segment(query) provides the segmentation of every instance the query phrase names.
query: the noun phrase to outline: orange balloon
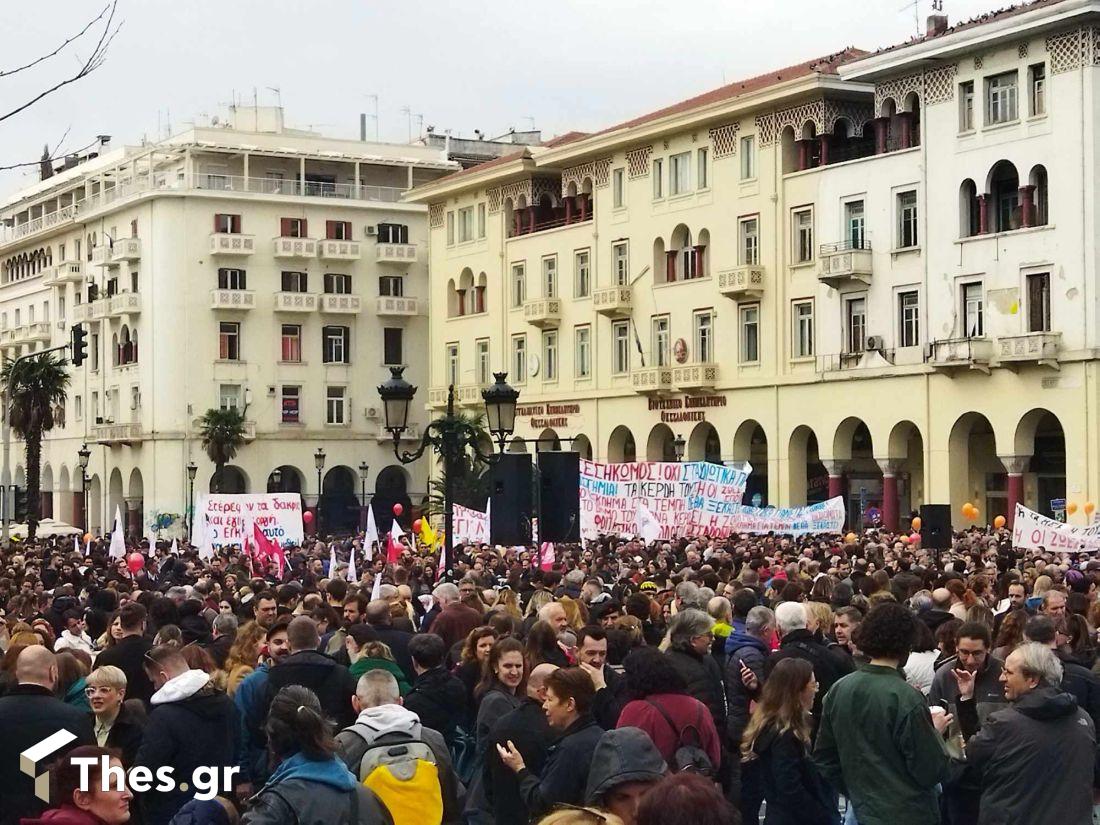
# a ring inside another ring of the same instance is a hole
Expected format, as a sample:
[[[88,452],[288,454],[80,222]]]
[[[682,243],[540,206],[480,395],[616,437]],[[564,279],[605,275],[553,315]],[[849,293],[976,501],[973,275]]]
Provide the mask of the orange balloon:
[[[857,538],[856,534],[853,532],[849,532],[845,537],[845,542],[850,544],[855,542]]]
[[[1077,510],[1077,505],[1074,501],[1067,504],[1066,510],[1069,515],[1073,515]]]
[[[971,512],[974,508],[974,504],[967,502],[962,505],[961,511],[962,515],[966,518],[971,518]]]
[[[904,544],[910,544],[910,536],[903,534],[899,536],[899,541]]]
[[[1092,502],[1085,502],[1084,509],[1085,513],[1090,515],[1094,512],[1095,508],[1095,504]]]
[[[970,514],[970,518],[975,521],[979,517],[980,513],[979,509],[975,506],[972,506]]]
[[[994,520],[994,527],[997,529],[1002,529],[1006,523],[1006,518],[1002,515],[997,515]]]
[[[914,517],[911,522],[911,526],[913,530],[918,532],[921,530],[922,522],[921,517]]]
[[[91,533],[90,532],[86,532],[83,537],[84,542],[85,544],[89,543],[92,539],[93,537]]]

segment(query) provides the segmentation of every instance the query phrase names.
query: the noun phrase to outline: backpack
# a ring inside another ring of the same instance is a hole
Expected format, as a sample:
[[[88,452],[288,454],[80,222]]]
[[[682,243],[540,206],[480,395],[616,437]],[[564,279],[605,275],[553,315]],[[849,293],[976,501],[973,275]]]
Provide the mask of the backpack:
[[[704,707],[700,702],[697,709],[697,721],[680,729],[663,707],[647,699],[646,702],[660,713],[677,738],[677,746],[671,762],[668,766],[672,773],[695,773],[708,778],[714,778],[715,770],[709,756],[703,748],[701,742],[702,715]],[[686,736],[690,732],[691,736]]]
[[[358,777],[361,783],[373,791],[389,811],[395,825],[441,825],[443,817],[442,789],[436,757],[430,745],[423,741],[403,734],[386,734],[372,741],[356,724],[350,728],[368,743],[360,763]]]

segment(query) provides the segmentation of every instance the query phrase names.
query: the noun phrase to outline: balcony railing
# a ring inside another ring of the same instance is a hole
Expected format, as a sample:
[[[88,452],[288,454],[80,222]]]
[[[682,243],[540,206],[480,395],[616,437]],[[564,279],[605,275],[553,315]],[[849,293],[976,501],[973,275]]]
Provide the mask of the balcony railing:
[[[60,286],[67,282],[81,282],[83,279],[83,270],[81,262],[64,262],[44,271],[42,282],[44,286]]]
[[[72,319],[73,323],[86,323],[92,319],[92,303],[82,303],[74,306],[72,310]]]
[[[418,315],[419,303],[417,297],[399,296],[379,296],[377,299],[376,314],[380,316],[387,316],[408,317]]]
[[[555,328],[559,326],[561,321],[561,300],[556,298],[528,300],[524,305],[524,316],[526,321],[534,326],[541,328]]]
[[[215,255],[248,255],[253,253],[255,248],[255,236],[236,233],[211,233],[210,238],[210,254]]]
[[[313,258],[317,256],[317,241],[309,238],[277,237],[274,241],[274,256],[278,258]]]
[[[927,348],[925,361],[935,368],[946,371],[961,369],[975,369],[988,373],[994,352],[993,340],[982,337],[964,337],[932,341]]]
[[[397,264],[416,263],[418,249],[414,244],[386,243],[379,242],[376,247],[376,263],[393,263]]]
[[[633,390],[640,394],[658,394],[670,392],[673,386],[672,373],[672,368],[667,366],[659,367],[643,367],[633,370],[631,374]]]
[[[37,322],[29,324],[22,328],[23,331],[22,340],[28,342],[50,342],[52,331],[52,325],[48,322]]]
[[[111,249],[111,263],[131,262],[140,259],[141,255],[141,240],[138,238],[124,238],[115,241]]]
[[[120,317],[124,315],[133,315],[140,314],[142,307],[141,293],[127,291],[115,295],[110,298],[110,304],[109,313],[111,317]]]
[[[276,292],[274,298],[274,311],[279,312],[315,312],[318,305],[318,298],[317,294],[294,292]]]
[[[760,300],[765,293],[766,275],[765,267],[758,265],[744,265],[731,269],[718,272],[719,290],[722,294],[736,301],[749,300]]]
[[[106,297],[97,300],[91,303],[91,320],[102,320],[110,316],[110,298]]]
[[[628,318],[632,313],[632,289],[628,286],[613,286],[613,287],[598,289],[593,292],[593,306],[596,312],[608,317],[617,319]]]
[[[143,429],[140,423],[127,423],[123,424],[106,424],[93,426],[92,431],[93,437],[98,443],[110,445],[123,444],[130,444],[143,441]]]
[[[318,182],[276,178],[232,176],[207,174],[195,176],[194,188],[202,190],[215,191],[248,192],[253,194],[316,197],[390,202],[394,203],[400,201],[406,189],[394,187]]]
[[[468,407],[477,407],[484,404],[484,399],[482,393],[486,387],[476,383],[456,386],[456,403],[461,406]]]
[[[565,213],[564,207],[556,207],[552,214],[548,213],[541,219],[536,218],[533,226],[530,220],[530,213],[526,209],[520,216],[520,222],[518,229],[514,224],[508,228],[508,236],[511,238],[582,223],[586,224],[591,222],[593,218],[591,207],[587,209],[583,219],[577,211],[567,219]]]
[[[320,296],[320,310],[322,313],[339,314],[356,314],[360,312],[361,308],[361,301],[360,296],[351,294],[325,294]]]
[[[254,291],[230,289],[214,289],[211,293],[211,309],[216,310],[248,311],[255,308],[256,299]]]
[[[92,266],[104,267],[110,265],[110,250],[108,246],[104,245],[94,247],[91,251],[91,255],[90,262]]]
[[[438,409],[446,407],[448,394],[448,387],[429,388],[428,400],[428,404],[430,408]]]
[[[1015,366],[1024,363],[1034,363],[1060,370],[1059,357],[1061,346],[1061,332],[1037,332],[1011,336],[998,337],[996,350],[998,360],[1002,365]]]
[[[712,362],[673,366],[672,377],[672,383],[679,389],[684,391],[713,390],[717,385],[719,369],[717,364]]]
[[[819,273],[819,280],[834,287],[849,281],[859,281],[870,285],[872,275],[872,255],[870,242],[864,241],[847,241],[829,244],[822,244],[819,251],[821,269]]]
[[[361,247],[359,241],[325,239],[318,242],[319,254],[320,258],[328,260],[356,260],[360,258]]]

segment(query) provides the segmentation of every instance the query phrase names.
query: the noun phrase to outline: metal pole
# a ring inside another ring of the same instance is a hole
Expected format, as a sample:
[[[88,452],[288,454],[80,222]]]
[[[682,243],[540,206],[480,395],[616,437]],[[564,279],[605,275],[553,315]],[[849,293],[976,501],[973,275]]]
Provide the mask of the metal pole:
[[[450,384],[448,392],[447,415],[447,425],[444,431],[443,452],[445,477],[444,482],[444,519],[445,541],[444,550],[446,554],[444,572],[448,579],[454,562],[453,555],[453,495],[454,457],[455,447],[454,443],[455,435],[453,428],[454,416],[454,385]]]
[[[322,469],[318,468],[317,472],[318,482],[318,491],[316,507],[316,533],[318,536],[322,535],[321,525],[322,493]]]
[[[189,477],[189,509],[188,532],[188,542],[192,540],[193,533],[194,511],[194,497],[193,493],[194,487],[194,479]]]
[[[86,468],[81,467],[82,481],[82,491],[83,513],[83,524],[85,532],[90,532],[90,526],[88,520],[88,492],[87,473]]]
[[[360,518],[360,530],[365,532],[367,523],[366,498],[366,479],[361,479],[361,495]]]

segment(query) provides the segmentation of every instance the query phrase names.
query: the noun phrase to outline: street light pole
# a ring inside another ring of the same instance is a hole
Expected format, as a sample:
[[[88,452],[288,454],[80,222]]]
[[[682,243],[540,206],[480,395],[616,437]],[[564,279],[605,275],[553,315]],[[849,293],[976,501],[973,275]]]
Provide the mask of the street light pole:
[[[367,495],[366,488],[369,472],[369,465],[365,461],[360,463],[359,468],[359,473],[361,485],[360,531],[365,531],[368,523],[367,514]]]
[[[194,483],[197,472],[197,465],[191,460],[186,467],[189,484],[189,497],[188,510],[189,514],[188,529],[188,541],[190,542],[193,536],[194,514]]]
[[[88,496],[87,469],[91,452],[85,442],[78,452],[78,460],[81,472],[82,490],[82,524],[86,533],[91,531],[88,522]]]
[[[326,456],[323,448],[318,448],[314,455],[315,463],[315,467],[317,471],[318,487],[316,509],[315,517],[316,523],[315,527],[317,535],[322,535],[321,525],[322,495],[322,473],[325,463]]]

